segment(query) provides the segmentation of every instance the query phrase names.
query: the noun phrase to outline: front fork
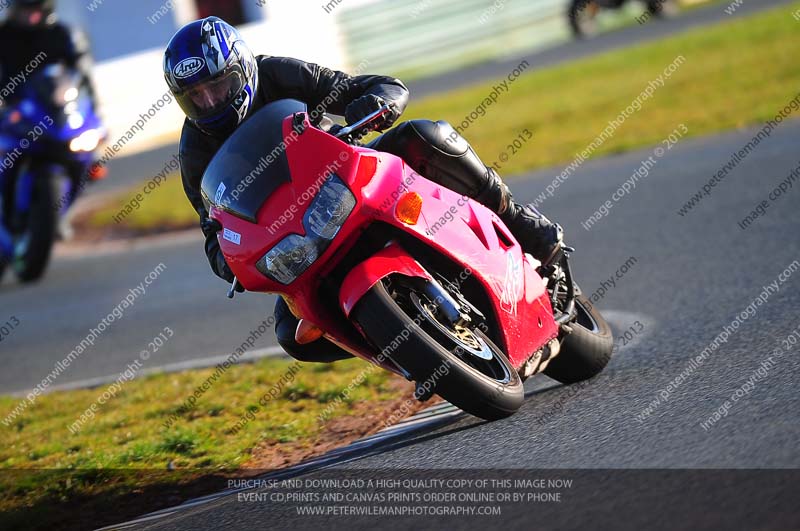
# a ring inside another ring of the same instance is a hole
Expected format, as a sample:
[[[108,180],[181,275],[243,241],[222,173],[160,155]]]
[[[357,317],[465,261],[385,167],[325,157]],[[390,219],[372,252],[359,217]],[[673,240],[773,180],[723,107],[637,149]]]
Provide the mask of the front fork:
[[[53,198],[56,203],[52,206],[58,209],[56,213],[57,217],[64,216],[76,199],[76,192],[79,188],[80,182],[80,172],[73,173],[72,168],[56,165],[40,165],[35,167],[29,166],[24,167],[14,186],[14,214],[15,221],[26,221],[33,204],[37,181],[44,179],[55,179],[57,184],[57,195]],[[43,182],[43,186],[53,186],[52,182]],[[25,228],[12,226],[12,230],[16,228]]]
[[[446,319],[453,325],[459,324],[465,320],[469,320],[468,316],[464,315],[461,304],[454,299],[448,291],[443,288],[435,278],[428,280],[422,281],[422,289],[430,299],[443,313]]]
[[[13,216],[22,219],[26,219],[27,215],[30,210],[33,198],[35,179],[34,172],[27,167],[21,174],[14,186],[14,209]]]
[[[6,221],[9,217],[6,212],[6,208],[10,201],[6,201],[6,170],[0,169],[0,260],[8,261],[13,255],[13,240],[11,234],[6,226]]]
[[[3,225],[4,224],[0,223],[0,261],[4,261],[8,259],[13,256],[13,240],[11,235]]]

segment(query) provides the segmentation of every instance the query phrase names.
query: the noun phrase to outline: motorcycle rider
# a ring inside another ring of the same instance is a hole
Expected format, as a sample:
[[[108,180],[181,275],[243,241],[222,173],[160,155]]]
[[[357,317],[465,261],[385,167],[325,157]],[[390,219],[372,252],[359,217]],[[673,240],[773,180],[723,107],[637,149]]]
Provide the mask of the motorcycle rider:
[[[319,126],[326,112],[344,116],[348,123],[355,123],[387,103],[393,105],[393,113],[380,124],[381,131],[390,128],[402,113],[408,103],[409,91],[401,81],[387,76],[369,75],[354,76],[293,58],[253,55],[235,28],[214,16],[187,24],[176,33],[167,46],[163,64],[166,83],[187,117],[182,130],[179,153],[184,191],[200,217],[205,240],[205,250],[212,268],[219,277],[231,283],[234,278],[222,255],[216,234],[222,227],[209,217],[201,197],[200,186],[203,173],[220,146],[236,127],[255,111],[269,102],[285,98],[299,99],[307,104],[312,122]],[[525,251],[544,262],[552,259],[561,249],[562,232],[560,227],[530,208],[514,202],[511,193],[495,171],[483,163],[465,139],[456,133],[450,124],[442,121],[414,120],[402,123],[369,143],[367,147],[399,156],[412,168],[429,179],[476,200],[496,212],[516,237]],[[351,356],[323,338],[302,345],[294,341],[298,320],[280,297],[275,306],[276,334],[279,343],[292,356],[302,361],[332,361]]]
[[[16,97],[22,92],[20,85],[26,82],[32,73],[31,68],[38,69],[48,65],[61,63],[81,74],[92,98],[94,97],[89,74],[91,59],[88,52],[88,43],[81,33],[70,29],[57,21],[54,0],[9,0],[7,19],[0,26],[0,108],[12,108]],[[6,170],[0,170],[0,196],[7,202],[12,197],[18,164]],[[74,197],[85,178],[80,168],[69,168]],[[62,219],[59,229],[62,235],[72,232],[66,220]],[[20,75],[23,79],[20,84],[17,79]]]
[[[19,74],[29,77],[31,73],[25,69],[34,64],[36,69],[51,64],[62,63],[68,67],[79,71],[88,80],[91,60],[88,51],[88,43],[84,35],[80,32],[72,30],[57,20],[54,0],[10,0],[7,19],[0,25],[0,85],[3,89],[3,99],[13,98],[13,94],[19,92],[19,86],[10,81]]]

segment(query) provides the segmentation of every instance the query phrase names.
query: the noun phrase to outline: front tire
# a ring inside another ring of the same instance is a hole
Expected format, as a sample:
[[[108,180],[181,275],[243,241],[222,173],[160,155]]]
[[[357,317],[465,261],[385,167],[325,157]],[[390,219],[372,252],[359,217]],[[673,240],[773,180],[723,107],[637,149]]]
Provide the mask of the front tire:
[[[599,374],[606,366],[610,360],[613,349],[613,335],[610,327],[598,310],[582,295],[577,295],[576,302],[578,316],[569,326],[572,330],[562,340],[560,352],[545,368],[544,374],[564,384],[571,384],[587,380]]]
[[[351,315],[366,336],[376,347],[409,373],[417,383],[432,382],[433,390],[443,398],[468,413],[490,421],[508,417],[520,408],[524,399],[524,391],[521,379],[502,351],[479,330],[459,329],[466,337],[460,345],[458,339],[447,337],[446,326],[426,310],[419,312],[412,302],[422,300],[425,296],[414,289],[405,277],[396,277],[392,282],[380,281],[361,299]],[[471,353],[478,352],[482,358]]]
[[[33,195],[30,211],[23,232],[14,239],[18,240],[15,245],[19,248],[15,253],[13,268],[19,280],[24,283],[34,282],[40,279],[48,266],[56,234],[56,224],[58,216],[55,207],[55,187],[53,179],[44,176],[40,176],[34,186]]]

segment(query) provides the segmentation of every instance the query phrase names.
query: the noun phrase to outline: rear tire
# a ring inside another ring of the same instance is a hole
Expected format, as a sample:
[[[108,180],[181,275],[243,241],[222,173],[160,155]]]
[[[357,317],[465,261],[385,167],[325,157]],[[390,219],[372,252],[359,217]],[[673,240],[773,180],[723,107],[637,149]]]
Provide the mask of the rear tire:
[[[491,351],[492,359],[485,362],[487,366],[485,371],[478,370],[474,365],[481,366],[482,361],[461,349],[462,355],[456,354],[458,347],[449,350],[443,346],[441,336],[438,342],[422,326],[436,335],[436,330],[428,326],[429,319],[418,314],[414,317],[395,300],[403,297],[393,290],[404,283],[400,280],[394,283],[391,294],[383,282],[379,282],[360,300],[350,317],[360,326],[365,336],[382,352],[386,352],[389,358],[408,372],[417,383],[433,381],[435,393],[466,412],[486,420],[496,420],[510,416],[520,408],[525,397],[521,379],[502,351],[479,330],[471,330],[473,339],[477,339],[486,353]],[[404,340],[398,341],[404,331],[410,332]],[[475,359],[476,364],[469,364],[465,360]],[[497,376],[493,377],[484,372],[496,372]]]
[[[34,282],[42,277],[48,265],[55,239],[58,214],[55,209],[54,199],[57,195],[54,190],[55,184],[52,178],[43,175],[38,178],[34,186],[31,208],[25,229],[21,237],[28,240],[24,243],[25,247],[21,254],[14,257],[13,268],[19,280],[24,283]]]
[[[544,374],[564,384],[571,384],[590,379],[600,373],[607,365],[611,357],[613,349],[613,335],[610,327],[596,308],[582,295],[577,295],[576,302],[578,317],[569,325],[572,330],[562,341],[560,352],[545,368]]]
[[[658,17],[665,17],[674,16],[678,11],[678,6],[676,0],[648,0],[646,3],[648,12],[652,15]]]
[[[596,20],[596,12],[598,7],[593,4],[593,0],[572,0],[567,13],[570,27],[574,37],[579,39],[592,36],[597,33]]]

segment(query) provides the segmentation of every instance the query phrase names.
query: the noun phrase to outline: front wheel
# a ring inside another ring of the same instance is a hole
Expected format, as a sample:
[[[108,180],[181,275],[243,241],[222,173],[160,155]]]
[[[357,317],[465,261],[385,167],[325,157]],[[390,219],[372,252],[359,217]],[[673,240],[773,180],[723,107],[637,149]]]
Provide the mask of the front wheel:
[[[3,238],[0,242],[0,281],[1,283],[6,269],[11,259],[11,255],[13,254],[13,240],[10,234],[2,227],[3,221],[4,220],[0,219],[0,238]]]
[[[465,325],[454,325],[444,319],[434,303],[407,277],[395,277],[390,281],[386,280],[378,283],[363,297],[352,313],[352,318],[361,328],[365,336],[387,357],[408,372],[419,386],[429,388],[454,405],[471,414],[486,420],[496,420],[510,416],[521,407],[525,395],[521,379],[504,354],[481,330]]]
[[[55,200],[57,196],[53,179],[47,178],[38,178],[34,185],[30,209],[22,232],[15,236],[15,247],[13,267],[18,279],[23,283],[38,281],[43,275],[49,262],[55,239],[58,213],[55,206]]]
[[[613,336],[610,327],[598,310],[582,295],[578,295],[575,300],[577,311],[577,318],[567,326],[572,330],[562,339],[560,353],[547,366],[543,372],[548,376],[564,384],[572,384],[592,378],[601,372],[609,362],[613,351]]]

